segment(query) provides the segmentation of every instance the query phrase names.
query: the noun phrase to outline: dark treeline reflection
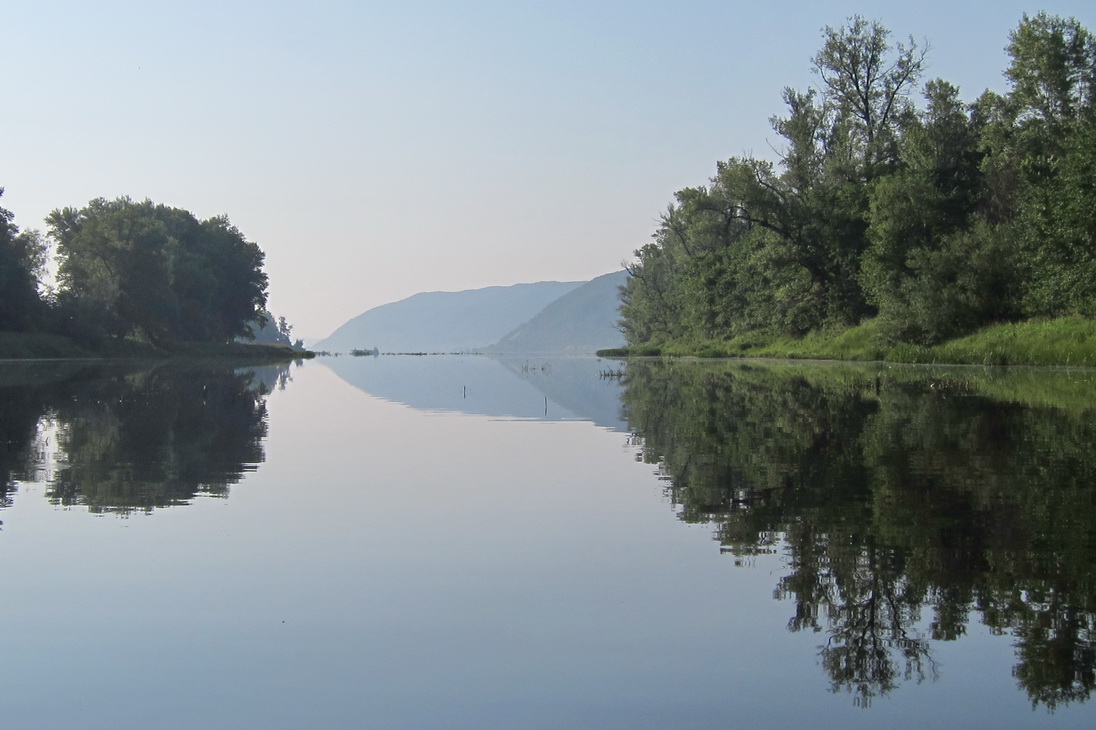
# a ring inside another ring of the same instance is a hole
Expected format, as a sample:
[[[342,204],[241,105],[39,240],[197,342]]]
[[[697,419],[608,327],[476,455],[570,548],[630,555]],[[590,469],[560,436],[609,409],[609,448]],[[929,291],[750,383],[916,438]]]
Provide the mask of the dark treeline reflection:
[[[668,482],[668,492],[683,521],[714,524],[722,549],[743,561],[758,553],[784,552],[787,567],[774,596],[795,602],[789,630],[824,632],[821,661],[835,691],[848,690],[863,704],[904,682],[936,678],[930,642],[961,639],[973,620],[1012,638],[1016,648],[1015,678],[1034,704],[1050,707],[1087,700],[1096,684],[1096,413],[1093,374],[982,373],[978,371],[653,362],[629,363],[623,402],[644,461],[658,465]]]
[[[89,511],[127,513],[187,503],[199,494],[225,496],[230,486],[264,460],[262,441],[266,433],[265,394],[288,377],[288,366],[237,369],[178,364],[124,368],[113,365],[46,364],[36,363],[0,367],[0,482],[4,504],[10,504],[18,481],[45,481],[47,498],[56,505],[85,505]]]

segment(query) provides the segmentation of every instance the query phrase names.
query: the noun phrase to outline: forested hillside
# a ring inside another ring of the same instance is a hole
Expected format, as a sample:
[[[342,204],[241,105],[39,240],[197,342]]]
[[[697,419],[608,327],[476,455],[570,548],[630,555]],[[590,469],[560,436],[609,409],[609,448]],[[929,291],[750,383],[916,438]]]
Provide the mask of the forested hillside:
[[[1007,41],[1009,91],[1002,95],[987,90],[968,104],[957,87],[942,79],[924,80],[927,46],[911,39],[896,43],[883,25],[854,16],[844,27],[824,29],[822,47],[811,60],[817,87],[783,92],[786,111],[771,122],[782,141],[777,162],[742,156],[718,163],[710,183],[677,191],[650,243],[637,251],[623,295],[623,326],[629,344],[719,340],[759,331],[796,334],[857,324],[875,316],[889,341],[930,345],[995,322],[1071,314],[1096,316],[1096,40],[1078,21],[1042,14],[1022,19]]]

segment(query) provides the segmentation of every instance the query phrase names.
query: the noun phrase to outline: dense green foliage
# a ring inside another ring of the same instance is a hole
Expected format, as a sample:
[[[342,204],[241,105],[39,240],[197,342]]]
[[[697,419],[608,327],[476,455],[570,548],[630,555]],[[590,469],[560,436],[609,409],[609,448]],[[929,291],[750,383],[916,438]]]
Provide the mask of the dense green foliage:
[[[248,323],[256,318],[265,303],[267,279],[262,270],[264,254],[223,217],[200,221],[185,210],[122,198],[114,201],[93,200],[83,209],[66,208],[54,211],[47,220],[51,237],[56,241],[59,260],[58,306],[76,337],[131,336],[151,342],[196,341],[226,342],[249,332]]]
[[[20,231],[14,223],[14,215],[0,206],[0,331],[26,331],[38,324],[44,309],[38,290],[38,284],[45,261],[45,246],[40,235],[33,231]],[[1,196],[4,188],[0,188]]]
[[[1015,678],[1034,703],[1050,707],[1087,700],[1096,688],[1096,541],[1096,464],[1091,457],[1096,418],[1091,374],[946,367],[916,368],[830,364],[768,366],[722,362],[658,360],[629,362],[622,401],[644,461],[657,465],[667,481],[667,495],[684,521],[711,525],[723,551],[746,563],[756,555],[780,551],[783,569],[774,577],[776,598],[790,602],[788,629],[822,633],[818,655],[835,691],[849,691],[862,703],[895,689],[901,682],[931,677],[938,669],[933,657],[935,642],[960,640],[976,622],[1014,638]]]
[[[180,350],[183,343],[205,344],[257,339],[289,347],[291,326],[282,317],[278,321],[265,309],[267,285],[263,252],[223,216],[198,221],[189,211],[121,197],[112,201],[97,198],[81,209],[65,208],[53,211],[47,219],[48,237],[34,230],[19,231],[11,212],[0,207],[0,357],[61,357],[92,353],[119,355]],[[51,243],[58,263],[56,288],[46,286],[43,280]]]
[[[926,53],[913,42],[892,44],[884,26],[855,16],[841,29],[825,28],[823,47],[812,60],[820,88],[783,91],[788,115],[771,121],[785,142],[778,164],[748,157],[720,162],[710,184],[677,192],[651,242],[639,250],[623,292],[622,325],[630,345],[717,341],[759,331],[798,335],[832,326],[851,326],[877,315],[887,342],[926,345],[971,332],[989,323],[1041,316],[1096,315],[1096,130],[1096,39],[1075,21],[1041,14],[1023,18],[1008,42],[1010,92],[1004,96],[987,91],[971,105],[961,101],[958,88],[939,78],[921,85]],[[925,102],[918,108],[911,96],[920,85]]]

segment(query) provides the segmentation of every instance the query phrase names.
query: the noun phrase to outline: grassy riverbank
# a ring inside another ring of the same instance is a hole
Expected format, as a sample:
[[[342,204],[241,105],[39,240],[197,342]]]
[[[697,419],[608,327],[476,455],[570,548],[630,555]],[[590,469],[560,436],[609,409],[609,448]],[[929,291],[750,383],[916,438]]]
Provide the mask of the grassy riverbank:
[[[754,333],[727,340],[653,344],[599,351],[599,355],[607,357],[656,356],[739,357],[770,357],[800,359],[818,359],[955,364],[1068,366],[1096,367],[1096,321],[1079,317],[1066,317],[993,325],[971,335],[932,346],[887,343],[878,320],[872,320],[851,329],[811,333],[803,337]]]
[[[97,347],[82,346],[65,337],[51,334],[0,332],[0,360],[9,359],[25,360],[32,359],[145,358],[149,359],[200,358],[233,359],[264,362],[284,361],[314,357],[313,353],[278,345],[239,343],[216,344],[204,343],[179,343],[166,347],[155,347],[149,344],[128,340],[113,341]]]

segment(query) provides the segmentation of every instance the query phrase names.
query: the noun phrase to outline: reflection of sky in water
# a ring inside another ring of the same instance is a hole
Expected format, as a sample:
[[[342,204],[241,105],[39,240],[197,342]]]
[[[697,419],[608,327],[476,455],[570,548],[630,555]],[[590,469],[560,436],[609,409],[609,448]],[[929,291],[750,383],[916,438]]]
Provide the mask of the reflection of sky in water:
[[[483,415],[426,413],[353,389],[320,363],[294,368],[292,383],[270,395],[266,462],[233,488],[228,500],[197,499],[189,506],[130,516],[92,518],[80,509],[60,510],[46,503],[39,484],[21,484],[1,532],[5,627],[0,646],[9,668],[0,710],[10,727],[700,728],[771,727],[1077,726],[1092,714],[1083,707],[1066,707],[1053,716],[1032,709],[1009,673],[1014,659],[1008,639],[990,637],[976,624],[964,641],[935,645],[941,681],[901,687],[866,710],[855,708],[846,694],[832,694],[815,655],[824,635],[786,631],[792,604],[771,597],[784,568],[781,555],[757,556],[741,569],[712,542],[711,527],[677,521],[651,466],[637,462],[625,435],[578,422],[510,421]]]

